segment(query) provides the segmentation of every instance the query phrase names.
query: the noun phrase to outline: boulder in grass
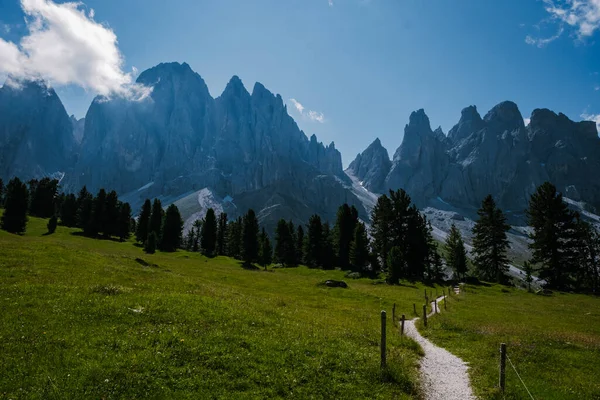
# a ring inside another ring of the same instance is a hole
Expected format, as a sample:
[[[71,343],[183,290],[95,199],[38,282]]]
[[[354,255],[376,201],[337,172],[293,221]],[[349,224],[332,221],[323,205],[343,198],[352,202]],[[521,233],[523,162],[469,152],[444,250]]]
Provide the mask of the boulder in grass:
[[[328,280],[326,281],[325,282],[325,286],[330,287],[336,287],[347,288],[348,286],[344,281]]]

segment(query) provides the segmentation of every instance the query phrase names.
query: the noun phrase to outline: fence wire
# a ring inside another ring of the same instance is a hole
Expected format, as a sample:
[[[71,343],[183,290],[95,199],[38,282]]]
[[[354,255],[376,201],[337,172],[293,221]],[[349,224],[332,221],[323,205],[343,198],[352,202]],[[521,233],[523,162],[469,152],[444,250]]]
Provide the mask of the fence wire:
[[[519,374],[516,369],[514,365],[507,354],[506,357],[517,376],[521,382],[523,386],[531,398],[533,400],[535,400],[533,396],[527,387]]]

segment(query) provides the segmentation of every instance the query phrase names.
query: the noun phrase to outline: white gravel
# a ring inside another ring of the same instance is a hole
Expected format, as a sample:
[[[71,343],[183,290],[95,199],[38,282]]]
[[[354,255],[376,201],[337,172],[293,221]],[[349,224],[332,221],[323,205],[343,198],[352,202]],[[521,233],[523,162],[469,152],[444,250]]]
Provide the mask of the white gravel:
[[[426,400],[475,400],[469,380],[467,364],[459,358],[442,348],[435,345],[428,340],[421,336],[415,326],[415,322],[418,318],[405,322],[405,330],[407,335],[419,343],[424,351],[425,355],[421,361],[421,373],[423,388]],[[439,304],[443,297],[437,299],[439,313],[443,308]]]

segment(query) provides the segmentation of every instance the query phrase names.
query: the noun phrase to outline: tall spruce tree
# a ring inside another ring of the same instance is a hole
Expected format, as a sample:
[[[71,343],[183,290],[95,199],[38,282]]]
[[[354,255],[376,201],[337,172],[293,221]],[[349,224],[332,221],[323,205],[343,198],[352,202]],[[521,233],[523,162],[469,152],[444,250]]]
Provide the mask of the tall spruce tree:
[[[269,237],[263,227],[261,233],[259,240],[260,247],[259,254],[259,264],[266,270],[268,265],[272,264],[272,255],[273,249]]]
[[[77,226],[82,229],[85,235],[90,236],[92,231],[92,224],[93,202],[93,195],[87,190],[86,186],[83,186],[78,195],[77,202],[77,206],[78,210],[77,215]]]
[[[350,249],[350,262],[353,271],[363,273],[365,273],[370,260],[369,254],[370,242],[364,225],[361,221],[356,224],[353,238]]]
[[[371,235],[373,239],[373,250],[375,254],[380,261],[381,265],[380,269],[385,272],[388,267],[387,262],[388,258],[388,254],[392,246],[391,229],[392,231],[393,209],[390,198],[386,195],[384,195],[379,197],[376,204],[371,213]]]
[[[390,284],[399,284],[400,279],[404,277],[406,270],[406,262],[403,253],[402,249],[397,246],[393,246],[389,251],[388,258],[386,263],[388,267],[387,278],[387,282]]]
[[[288,223],[288,229],[290,237],[290,241],[288,245],[288,250],[287,254],[286,259],[287,264],[291,266],[298,266],[299,262],[297,255],[298,255],[297,243],[296,228],[291,219]]]
[[[218,218],[217,230],[217,234],[216,251],[218,255],[225,255],[227,246],[227,227],[228,221],[226,213],[222,212]]]
[[[33,179],[30,186],[31,188],[30,215],[43,218],[49,218],[55,214],[56,199],[58,195],[58,188],[59,182],[55,179],[51,179],[46,177],[38,181]]]
[[[201,238],[201,247],[202,253],[206,256],[211,257],[215,256],[215,252],[217,240],[217,222],[215,213],[213,208],[209,208],[205,216],[204,221],[202,225]]]
[[[168,206],[165,214],[161,230],[161,234],[159,244],[160,251],[171,252],[175,251],[182,245],[183,225],[183,221],[176,205],[172,204]]]
[[[119,226],[120,206],[117,193],[113,190],[107,194],[105,205],[104,219],[103,228],[103,234],[107,237],[118,236]]]
[[[532,257],[531,262],[539,266],[539,277],[547,282],[548,287],[558,289],[565,289],[571,284],[571,280],[578,268],[577,261],[573,254],[577,245],[575,216],[563,201],[563,195],[558,193],[555,186],[548,182],[539,187],[531,197],[528,210],[526,212],[528,219],[528,224],[534,229],[530,237],[532,241],[529,246],[532,251]]]
[[[73,227],[77,226],[77,200],[74,194],[67,194],[62,204],[60,210],[61,223],[68,227]]]
[[[299,265],[305,262],[304,259],[304,241],[305,239],[304,230],[301,224],[300,223],[297,227],[296,236],[295,235],[296,243],[295,249],[296,251],[296,259]]]
[[[446,256],[445,254],[446,263],[452,270],[456,278],[460,280],[465,278],[468,268],[468,264],[465,246],[460,232],[453,223],[452,225],[446,241],[445,246]]]
[[[190,231],[193,235],[193,241],[192,241],[190,250],[193,252],[199,252],[200,250],[200,242],[202,226],[203,223],[202,220],[195,220],[192,227]]]
[[[320,215],[314,214],[309,219],[304,252],[306,265],[311,268],[323,267],[323,256],[322,258],[323,250],[323,229]]]
[[[495,202],[490,194],[483,200],[481,208],[478,211],[479,218],[473,229],[473,261],[480,278],[484,280],[503,283],[507,281],[507,273],[509,268],[506,252],[509,247],[509,242],[506,234],[510,228],[502,211],[497,207]]]
[[[275,246],[275,261],[284,265],[287,266],[288,258],[288,254],[290,251],[290,244],[292,240],[292,236],[290,235],[288,223],[283,219],[279,219],[276,229],[275,238],[276,245]]]
[[[150,200],[146,199],[142,207],[137,221],[136,230],[135,237],[136,235],[136,240],[142,244],[146,242],[148,235],[150,222],[150,218],[152,213],[152,204]]]
[[[149,223],[148,234],[153,231],[156,235],[157,242],[160,238],[160,236],[164,215],[164,211],[162,207],[161,201],[158,199],[154,199],[152,206],[152,210]]]
[[[129,238],[131,234],[131,207],[129,203],[119,203],[119,214],[117,222],[117,229],[115,234],[118,236],[120,241],[123,241]]]
[[[53,215],[49,220],[47,224],[48,235],[49,234],[53,234],[56,230],[58,224],[58,220],[56,215]]]
[[[25,234],[28,217],[27,219],[27,215],[29,200],[29,192],[26,185],[20,179],[16,177],[10,180],[6,188],[6,192],[4,208],[4,212],[2,216],[1,223],[2,229],[9,232],[17,234]]]
[[[243,259],[244,263],[249,265],[258,261],[259,249],[259,224],[253,209],[249,209],[244,217],[243,222],[242,238],[243,242]]]
[[[227,256],[237,259],[242,259],[242,234],[243,222],[241,217],[236,218],[238,219],[232,221],[228,224],[227,245]]]
[[[581,219],[580,215],[576,215],[576,228],[575,255],[578,268],[574,277],[574,288],[578,290],[597,294],[600,282],[600,235],[596,229],[589,223]]]
[[[321,251],[321,255],[319,265],[324,269],[330,270],[335,268],[335,254],[333,240],[333,233],[331,230],[329,223],[325,222],[322,226],[322,230]]]
[[[156,250],[157,244],[157,236],[155,232],[151,231],[148,235],[147,239],[144,245],[144,251],[148,254],[154,254]]]
[[[99,233],[105,231],[106,221],[106,200],[107,196],[106,192],[102,187],[93,201],[91,220],[88,233],[89,236],[94,237],[98,236]]]
[[[350,207],[348,204],[344,204],[339,207],[336,218],[336,223],[334,228],[335,246],[337,257],[337,263],[342,269],[346,270],[350,268],[350,248],[354,233],[355,228],[358,221],[358,211],[354,206]]]

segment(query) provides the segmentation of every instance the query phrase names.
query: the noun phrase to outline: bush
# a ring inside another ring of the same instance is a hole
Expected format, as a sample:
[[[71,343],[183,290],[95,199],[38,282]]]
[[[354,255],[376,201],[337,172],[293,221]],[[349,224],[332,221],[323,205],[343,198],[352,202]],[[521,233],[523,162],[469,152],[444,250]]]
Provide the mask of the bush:
[[[144,251],[149,254],[154,254],[156,250],[157,240],[156,234],[153,230],[148,236],[148,237],[145,244]]]
[[[48,233],[52,235],[55,231],[57,227],[57,219],[56,215],[53,215],[47,224]]]

